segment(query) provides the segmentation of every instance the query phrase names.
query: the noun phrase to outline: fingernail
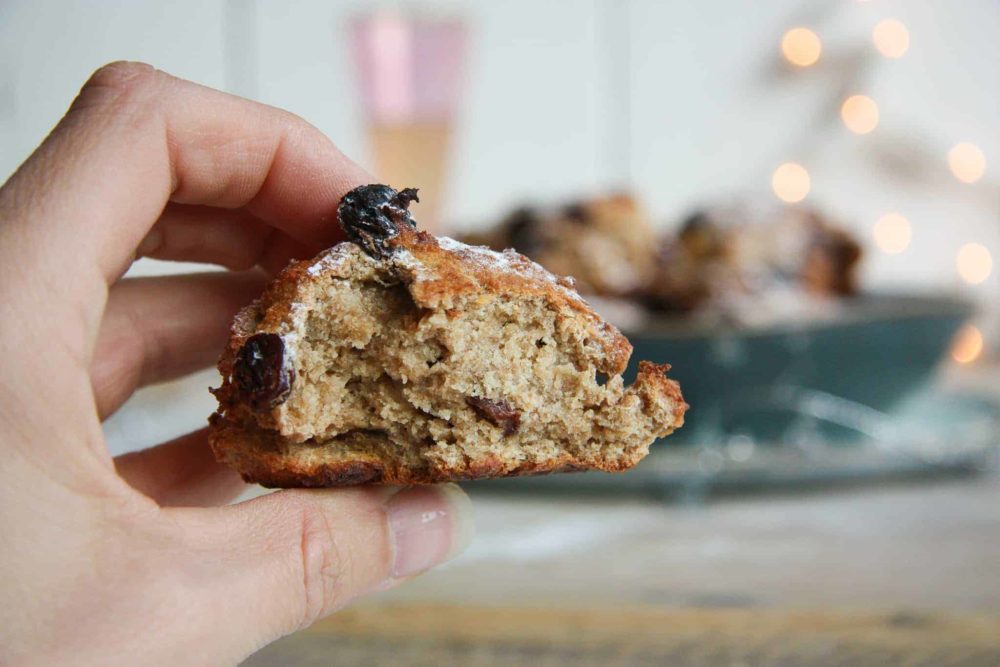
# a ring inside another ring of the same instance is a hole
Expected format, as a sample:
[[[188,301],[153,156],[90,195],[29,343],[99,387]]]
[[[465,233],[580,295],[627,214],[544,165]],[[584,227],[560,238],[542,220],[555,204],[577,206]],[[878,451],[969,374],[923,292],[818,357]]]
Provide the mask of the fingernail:
[[[454,558],[468,546],[474,533],[474,516],[471,500],[455,483],[436,486],[416,487],[402,490],[391,497],[387,505],[388,519],[394,546],[392,577],[397,578],[412,576]]]
[[[163,236],[162,231],[154,227],[149,232],[136,249],[136,256],[139,257],[147,256],[153,253],[161,247],[163,240]]]

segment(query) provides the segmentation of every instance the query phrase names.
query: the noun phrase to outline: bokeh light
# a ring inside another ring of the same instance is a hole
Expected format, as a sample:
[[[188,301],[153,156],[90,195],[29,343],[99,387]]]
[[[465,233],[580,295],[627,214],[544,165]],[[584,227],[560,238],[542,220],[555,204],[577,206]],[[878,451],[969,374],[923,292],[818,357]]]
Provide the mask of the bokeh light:
[[[874,240],[878,248],[888,254],[899,254],[909,247],[912,236],[912,230],[909,221],[899,213],[893,212],[882,216],[877,220],[873,229]]]
[[[803,200],[810,190],[811,182],[807,170],[802,166],[796,163],[784,163],[775,170],[772,176],[772,187],[775,194],[779,199],[788,203],[795,203]]]
[[[953,175],[962,182],[970,184],[979,180],[984,174],[986,166],[986,159],[984,154],[975,144],[964,142],[953,146],[948,155],[948,164]]]
[[[877,24],[873,31],[872,37],[875,47],[883,56],[894,59],[902,57],[907,51],[909,47],[909,34],[905,25],[896,19],[885,19]]]
[[[879,119],[879,112],[877,104],[869,97],[862,95],[853,95],[845,100],[842,105],[840,111],[841,118],[849,130],[857,134],[867,134],[877,127]]]
[[[784,56],[789,62],[797,66],[806,67],[813,65],[818,61],[822,50],[821,42],[817,34],[811,30],[801,27],[796,27],[787,31],[782,38],[781,49]]]
[[[956,362],[963,364],[968,364],[973,362],[980,357],[983,350],[984,344],[983,337],[979,329],[972,325],[964,325],[956,334],[952,342],[951,355]]]
[[[956,263],[959,274],[966,283],[974,285],[984,282],[992,272],[992,261],[991,254],[985,246],[979,243],[967,243],[960,248],[956,256]]]

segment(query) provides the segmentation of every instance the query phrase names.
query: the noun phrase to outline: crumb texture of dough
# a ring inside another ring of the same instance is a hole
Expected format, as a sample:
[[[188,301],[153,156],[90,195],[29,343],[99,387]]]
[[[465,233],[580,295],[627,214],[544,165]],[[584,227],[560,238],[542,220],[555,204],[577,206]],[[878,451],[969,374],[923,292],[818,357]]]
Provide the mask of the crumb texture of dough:
[[[258,300],[239,314],[219,366],[224,384],[214,392],[221,406],[212,419],[211,443],[218,458],[236,468],[247,480],[270,486],[332,486],[363,483],[409,484],[587,469],[618,471],[630,468],[647,454],[650,443],[680,427],[686,407],[676,382],[666,378],[667,367],[641,361],[636,383],[626,388],[621,376],[632,350],[626,338],[587,307],[567,279],[559,279],[512,250],[501,253],[407,230],[392,240],[392,254],[375,258],[354,243],[344,242],[309,260],[290,264]],[[252,379],[268,378],[282,390],[247,397]],[[281,349],[272,359],[258,351],[274,349],[276,339]]]

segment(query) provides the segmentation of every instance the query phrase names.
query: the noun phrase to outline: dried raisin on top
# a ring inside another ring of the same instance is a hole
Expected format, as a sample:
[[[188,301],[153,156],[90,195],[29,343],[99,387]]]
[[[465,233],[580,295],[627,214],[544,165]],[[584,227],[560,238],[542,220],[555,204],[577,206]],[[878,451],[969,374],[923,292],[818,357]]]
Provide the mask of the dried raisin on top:
[[[419,201],[417,188],[408,188],[398,191],[388,185],[380,184],[370,184],[354,188],[342,198],[338,208],[338,220],[348,239],[360,246],[367,253],[374,258],[383,259],[391,255],[392,249],[388,241],[399,234],[403,226],[414,230],[416,226],[407,207],[414,201]]]

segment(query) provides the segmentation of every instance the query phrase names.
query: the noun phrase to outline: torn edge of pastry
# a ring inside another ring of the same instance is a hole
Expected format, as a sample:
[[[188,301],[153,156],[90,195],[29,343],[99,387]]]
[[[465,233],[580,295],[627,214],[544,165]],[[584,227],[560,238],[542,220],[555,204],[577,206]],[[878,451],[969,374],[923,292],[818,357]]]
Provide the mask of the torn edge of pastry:
[[[333,486],[362,483],[411,484],[575,470],[622,471],[644,458],[651,443],[681,426],[686,407],[676,382],[666,377],[667,365],[640,361],[636,381],[626,388],[622,377],[632,350],[624,336],[590,309],[567,278],[559,278],[512,250],[498,252],[418,231],[408,208],[418,191],[370,184],[353,190],[342,198],[337,215],[348,239],[312,259],[291,263],[256,302],[237,315],[228,346],[219,363],[224,383],[215,392],[220,407],[211,420],[210,441],[218,459],[235,467],[246,480],[272,486]]]

